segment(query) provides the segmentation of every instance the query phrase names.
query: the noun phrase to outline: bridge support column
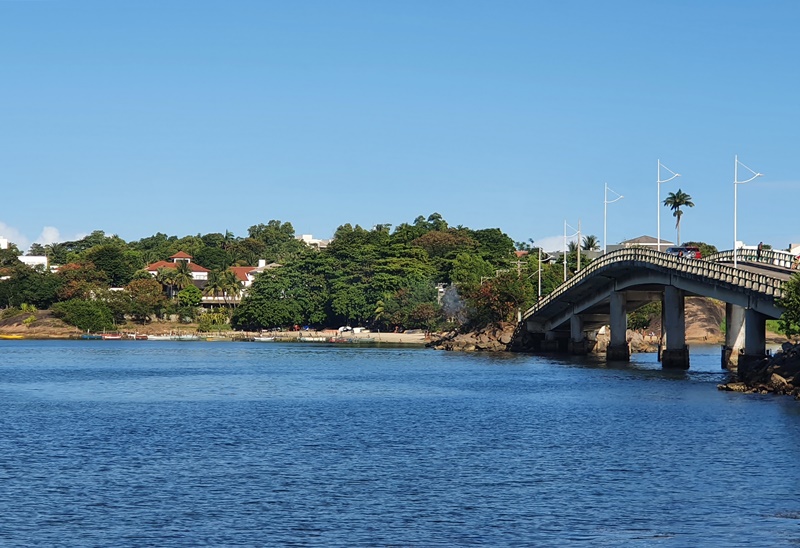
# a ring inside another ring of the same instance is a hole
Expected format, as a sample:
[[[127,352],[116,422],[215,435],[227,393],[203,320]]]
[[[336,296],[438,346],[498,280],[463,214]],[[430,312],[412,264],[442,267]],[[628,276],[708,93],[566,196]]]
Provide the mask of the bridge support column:
[[[578,355],[584,355],[588,353],[588,346],[583,329],[583,319],[578,314],[573,314],[570,319],[570,328],[569,351],[571,354]]]
[[[554,352],[558,351],[559,345],[556,332],[552,331],[546,331],[545,334],[544,339],[541,344],[542,351],[549,352]]]
[[[627,336],[627,299],[624,292],[619,292],[613,291],[610,296],[610,328],[611,334],[610,343],[606,352],[606,357],[607,361],[629,361],[630,357],[630,351],[626,336]]]
[[[745,361],[748,363],[757,362],[763,359],[766,355],[766,316],[752,309],[745,309],[745,342],[744,353],[740,358],[740,362]]]
[[[745,308],[731,303],[726,303],[726,325],[725,344],[722,349],[722,362],[721,364],[723,369],[737,369],[741,349],[745,348]]]
[[[689,369],[689,351],[685,341],[685,315],[684,292],[672,286],[665,286],[662,306],[663,328],[666,333],[666,347],[663,351],[661,359],[663,368]]]

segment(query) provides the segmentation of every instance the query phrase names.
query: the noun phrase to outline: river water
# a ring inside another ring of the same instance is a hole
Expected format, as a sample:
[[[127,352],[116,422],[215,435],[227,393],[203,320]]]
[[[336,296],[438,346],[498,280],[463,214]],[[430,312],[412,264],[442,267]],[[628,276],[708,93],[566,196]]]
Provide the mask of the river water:
[[[796,465],[800,460],[800,404],[792,399],[717,392],[728,375],[719,369],[719,348],[693,348],[689,372],[663,372],[653,355],[634,355],[630,364],[612,367],[593,359],[566,360],[529,356],[448,353],[418,348],[350,347],[320,344],[109,341],[0,341],[0,546],[612,546],[800,546],[800,492]]]

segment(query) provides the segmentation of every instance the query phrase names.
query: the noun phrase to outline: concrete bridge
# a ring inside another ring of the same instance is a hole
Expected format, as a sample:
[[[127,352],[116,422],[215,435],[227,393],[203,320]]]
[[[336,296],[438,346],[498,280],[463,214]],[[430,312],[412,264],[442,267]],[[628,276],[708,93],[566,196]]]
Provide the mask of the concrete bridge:
[[[765,322],[769,318],[778,318],[782,314],[775,302],[782,294],[783,285],[792,275],[792,256],[783,252],[764,251],[756,257],[756,250],[737,250],[738,269],[727,263],[733,262],[733,251],[723,252],[702,260],[683,258],[644,248],[631,248],[611,252],[597,259],[524,313],[517,335],[522,345],[533,350],[552,351],[558,350],[581,354],[589,352],[599,328],[610,325],[611,337],[607,352],[608,361],[629,359],[629,348],[626,338],[627,314],[650,302],[660,301],[662,305],[661,361],[664,368],[689,368],[689,353],[685,341],[684,296],[710,297],[726,303],[726,339],[722,357],[723,366],[737,366],[739,359],[760,359],[766,354]]]

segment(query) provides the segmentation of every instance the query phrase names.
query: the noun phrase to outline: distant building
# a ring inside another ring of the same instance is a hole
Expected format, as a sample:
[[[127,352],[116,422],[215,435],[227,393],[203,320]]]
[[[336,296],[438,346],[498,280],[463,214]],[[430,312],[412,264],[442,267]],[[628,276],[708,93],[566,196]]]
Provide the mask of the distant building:
[[[209,270],[197,264],[192,262],[192,256],[182,251],[181,251],[170,257],[168,261],[160,261],[147,265],[146,269],[152,276],[156,276],[160,268],[172,269],[176,268],[178,262],[186,262],[191,270],[194,284],[202,288],[208,280],[208,276]]]
[[[644,235],[639,237],[624,241],[614,245],[607,245],[606,248],[608,252],[614,251],[620,249],[624,249],[634,247],[640,247],[650,249],[658,250],[658,239],[654,237]],[[661,249],[662,251],[671,246],[675,245],[673,242],[661,239]]]
[[[45,256],[30,256],[22,255],[18,256],[18,260],[30,267],[34,268],[41,267],[46,271],[48,267],[48,258]]]
[[[4,249],[2,250],[8,249],[9,245],[8,239],[0,237],[0,249]]]
[[[304,234],[295,238],[303,242],[310,247],[316,248],[318,250],[323,249],[327,247],[331,241],[331,239],[318,239],[309,234]]]

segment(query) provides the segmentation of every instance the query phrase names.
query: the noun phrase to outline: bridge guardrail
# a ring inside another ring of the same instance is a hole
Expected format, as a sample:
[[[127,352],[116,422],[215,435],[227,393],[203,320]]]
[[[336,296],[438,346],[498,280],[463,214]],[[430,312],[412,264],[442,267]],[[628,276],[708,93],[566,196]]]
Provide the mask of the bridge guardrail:
[[[627,262],[645,262],[671,270],[681,270],[700,275],[749,290],[762,291],[777,298],[782,296],[783,281],[774,277],[734,268],[721,262],[707,259],[688,259],[645,248],[628,248],[614,251],[601,256],[558,287],[526,311],[523,317],[527,318],[550,303],[593,274],[617,264]],[[767,251],[762,251],[762,256],[765,260]],[[733,262],[733,255],[731,250],[729,261]],[[722,255],[727,252],[714,254],[714,257]]]
[[[759,253],[757,249],[743,248],[736,249],[736,258],[738,262],[754,262],[778,267],[790,270],[797,270],[800,263],[798,256],[787,251],[771,250],[763,250]],[[734,262],[734,250],[727,250],[710,255],[703,259],[713,262]]]

